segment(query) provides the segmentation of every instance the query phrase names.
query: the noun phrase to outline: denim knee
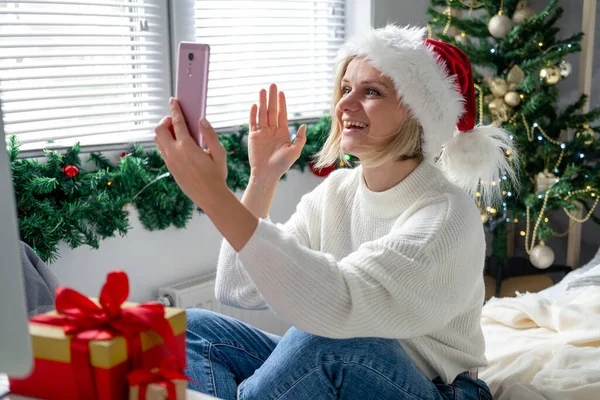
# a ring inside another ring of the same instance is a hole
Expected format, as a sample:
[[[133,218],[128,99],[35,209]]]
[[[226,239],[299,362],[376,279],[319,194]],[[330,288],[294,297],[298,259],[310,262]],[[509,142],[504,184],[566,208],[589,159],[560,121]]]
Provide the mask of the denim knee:
[[[397,340],[393,339],[375,338],[360,338],[338,339],[323,337],[308,333],[293,327],[285,333],[283,338],[285,347],[291,350],[300,349],[305,353],[327,358],[328,355],[343,355],[341,354],[352,355],[371,354],[374,352],[381,352],[382,354],[399,353],[409,358]]]
[[[226,317],[213,311],[203,309],[195,308],[186,310],[187,328],[188,333],[192,333],[205,339],[211,342],[219,339],[218,332],[218,328],[222,327],[222,322],[220,323]]]
[[[366,398],[365,393],[369,392],[360,381],[360,377],[366,377],[380,386],[372,394],[380,399],[399,398],[421,398],[409,395],[414,391],[409,387],[417,382],[427,382],[427,378],[414,366],[411,360],[398,341],[394,339],[368,338],[332,339],[311,334],[291,327],[283,337],[271,356],[253,376],[243,382],[239,388],[240,398],[253,399],[296,399],[304,393],[313,400],[334,398],[338,395],[356,394],[355,398]],[[432,391],[436,388],[429,382],[420,386],[429,386],[425,391]]]

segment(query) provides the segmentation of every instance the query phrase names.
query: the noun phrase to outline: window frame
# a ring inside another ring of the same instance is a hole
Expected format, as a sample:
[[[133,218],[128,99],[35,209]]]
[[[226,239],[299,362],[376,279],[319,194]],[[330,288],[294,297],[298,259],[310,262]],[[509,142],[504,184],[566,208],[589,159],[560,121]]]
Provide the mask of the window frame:
[[[176,50],[180,41],[195,41],[194,14],[195,0],[145,0],[151,3],[157,3],[164,11],[164,22],[167,29],[167,36],[161,40],[164,45],[164,56],[171,59],[165,74],[168,81],[168,90],[171,96],[175,96],[177,61]],[[82,145],[81,155],[95,152],[106,152],[112,158],[117,157],[120,152],[129,148],[134,142],[128,141],[121,143],[102,143],[90,145]],[[346,9],[345,20],[346,37],[350,36],[351,32],[349,21],[356,19],[348,13],[353,9],[352,5],[356,0],[343,0]],[[33,149],[29,150],[22,150],[18,158],[44,158],[44,149]],[[300,123],[312,123],[317,121],[318,117],[289,117],[290,126]],[[234,125],[217,128],[217,133],[229,133],[239,131],[243,124],[232,124]],[[134,141],[145,148],[156,148],[151,138],[143,140]],[[71,146],[53,146],[51,150],[63,153]],[[164,98],[164,115],[168,115],[168,99]]]

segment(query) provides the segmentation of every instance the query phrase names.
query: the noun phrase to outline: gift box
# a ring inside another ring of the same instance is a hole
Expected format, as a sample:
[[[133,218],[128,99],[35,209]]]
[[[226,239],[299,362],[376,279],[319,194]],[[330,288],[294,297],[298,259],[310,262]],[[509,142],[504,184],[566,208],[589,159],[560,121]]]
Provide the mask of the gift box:
[[[71,289],[59,287],[56,292],[56,311],[32,317],[29,324],[34,358],[34,365],[31,374],[24,378],[9,378],[11,393],[45,399],[126,400],[129,393],[127,374],[135,369],[159,367],[166,358],[174,358],[177,362],[177,368],[182,371],[185,367],[185,342],[186,320],[185,311],[181,309],[167,308],[158,303],[126,303],[129,287],[127,276],[122,271],[110,272],[98,300],[90,299]]]
[[[160,368],[142,369],[135,370],[128,374],[129,388],[129,400],[185,400],[186,396],[187,382],[188,378],[180,372],[175,358],[164,359]]]
[[[171,399],[168,394],[168,387],[163,383],[151,383],[146,386],[145,391],[145,397],[140,396],[140,385],[131,386],[129,393],[129,400],[185,400],[186,398],[187,380],[176,379],[171,381],[174,386],[175,396]]]

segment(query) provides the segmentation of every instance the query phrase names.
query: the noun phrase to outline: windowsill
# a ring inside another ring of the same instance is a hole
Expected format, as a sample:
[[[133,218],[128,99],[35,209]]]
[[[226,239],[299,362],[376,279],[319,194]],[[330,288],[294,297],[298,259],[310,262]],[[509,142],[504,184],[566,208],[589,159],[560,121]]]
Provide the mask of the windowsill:
[[[134,143],[138,143],[145,149],[154,148],[153,135],[149,135],[147,138],[130,142],[108,143],[104,143],[85,145],[81,145],[81,154],[83,155],[96,152],[120,154],[121,152],[129,150]],[[29,149],[25,149],[20,151],[18,158],[36,158],[41,159],[45,158],[44,150],[51,150],[63,153],[72,146],[64,145],[57,145],[43,148]],[[321,117],[314,116],[310,117],[294,118],[289,120],[290,125],[298,123],[316,123]],[[226,127],[216,128],[217,133],[222,134],[236,133],[241,129],[241,125]]]

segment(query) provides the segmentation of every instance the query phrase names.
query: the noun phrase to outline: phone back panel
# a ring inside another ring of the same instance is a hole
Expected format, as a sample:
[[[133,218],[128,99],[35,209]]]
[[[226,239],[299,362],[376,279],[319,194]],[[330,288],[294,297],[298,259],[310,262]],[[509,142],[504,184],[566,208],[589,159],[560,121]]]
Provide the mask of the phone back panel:
[[[188,42],[180,42],[178,52],[178,66],[176,90],[176,96],[179,102],[190,133],[198,145],[203,147],[202,135],[199,131],[198,124],[199,119],[205,116],[206,110],[210,48],[207,44]]]

